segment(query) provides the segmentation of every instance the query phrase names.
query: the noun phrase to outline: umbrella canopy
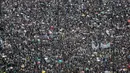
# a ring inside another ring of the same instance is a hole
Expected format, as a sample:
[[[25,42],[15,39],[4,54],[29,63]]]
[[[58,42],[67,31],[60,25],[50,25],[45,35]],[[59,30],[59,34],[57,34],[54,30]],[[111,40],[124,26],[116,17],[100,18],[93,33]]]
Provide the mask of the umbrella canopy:
[[[111,46],[110,43],[105,44],[101,43],[101,48],[109,48]]]
[[[62,63],[64,61],[62,60],[58,60],[58,63]]]
[[[127,21],[130,23],[130,20]]]
[[[128,55],[127,58],[130,59],[130,55]]]

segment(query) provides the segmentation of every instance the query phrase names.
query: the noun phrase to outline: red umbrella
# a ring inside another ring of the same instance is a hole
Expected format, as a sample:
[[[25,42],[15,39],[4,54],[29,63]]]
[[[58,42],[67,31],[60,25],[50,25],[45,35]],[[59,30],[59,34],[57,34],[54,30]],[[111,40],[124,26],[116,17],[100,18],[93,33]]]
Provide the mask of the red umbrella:
[[[128,66],[128,69],[130,69],[130,63]]]

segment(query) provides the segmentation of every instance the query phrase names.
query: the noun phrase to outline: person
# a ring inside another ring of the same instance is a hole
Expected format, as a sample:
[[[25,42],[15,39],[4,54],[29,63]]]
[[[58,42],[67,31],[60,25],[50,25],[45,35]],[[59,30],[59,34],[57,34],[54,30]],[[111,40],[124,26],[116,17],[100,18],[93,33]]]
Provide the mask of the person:
[[[130,63],[130,55],[128,55],[127,58],[127,62]]]
[[[0,40],[0,52],[3,48],[3,41],[1,37]]]
[[[1,7],[2,1],[3,0],[0,0],[0,18],[2,15]]]

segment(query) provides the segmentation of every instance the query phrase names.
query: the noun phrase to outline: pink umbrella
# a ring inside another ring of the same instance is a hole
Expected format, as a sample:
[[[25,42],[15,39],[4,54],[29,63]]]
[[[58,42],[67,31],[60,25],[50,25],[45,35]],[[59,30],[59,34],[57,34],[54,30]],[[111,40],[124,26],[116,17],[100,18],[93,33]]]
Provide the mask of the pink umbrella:
[[[130,20],[127,21],[130,23]]]

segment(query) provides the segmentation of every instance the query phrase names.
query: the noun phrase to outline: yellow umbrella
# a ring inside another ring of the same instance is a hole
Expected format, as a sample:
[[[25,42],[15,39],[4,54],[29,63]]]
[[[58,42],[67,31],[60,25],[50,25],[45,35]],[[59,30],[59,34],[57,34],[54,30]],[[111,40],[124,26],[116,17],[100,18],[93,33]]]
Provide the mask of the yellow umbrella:
[[[42,73],[45,73],[44,69],[43,71],[42,69]]]

